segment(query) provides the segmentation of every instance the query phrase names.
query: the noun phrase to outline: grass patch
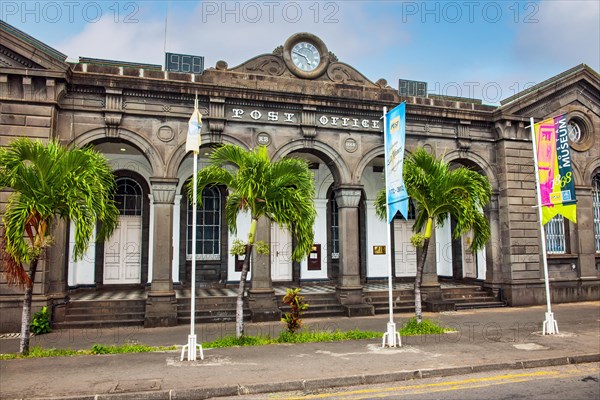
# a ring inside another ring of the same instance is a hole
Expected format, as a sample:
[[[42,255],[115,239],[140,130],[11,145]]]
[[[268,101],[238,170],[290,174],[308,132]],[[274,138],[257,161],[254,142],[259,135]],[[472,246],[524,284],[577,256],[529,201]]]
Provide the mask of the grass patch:
[[[202,343],[203,348],[220,348],[240,346],[250,346],[265,345],[274,343],[273,339],[268,336],[243,336],[240,338],[231,335],[229,336],[225,336],[210,342],[206,342]]]
[[[334,331],[304,331],[293,333],[285,331],[280,332],[279,336],[274,338],[269,336],[244,336],[239,339],[232,335],[228,336],[209,342],[202,343],[203,348],[221,348],[239,346],[251,346],[275,344],[290,343],[303,343],[326,342],[379,338],[382,336],[382,332],[364,331],[357,330],[343,332],[338,330]]]
[[[89,355],[106,354],[115,354],[136,353],[162,351],[176,350],[176,346],[148,346],[136,344],[130,344],[106,346],[99,344],[94,344],[91,349],[87,350],[58,349],[52,348],[44,348],[37,346],[33,346],[30,350],[29,355],[25,356],[18,354],[0,354],[0,360],[7,360],[23,358],[59,357],[64,356]]]
[[[453,331],[452,329],[445,328],[441,326],[436,323],[426,319],[423,319],[421,323],[417,323],[415,316],[406,322],[399,331],[401,336],[427,335],[428,334],[441,334]]]
[[[382,338],[383,332],[363,331],[356,329],[351,331],[302,331],[294,333],[283,331],[275,338],[268,336],[244,336],[237,338],[233,335],[223,337],[210,342],[201,343],[204,349],[233,347],[238,346],[253,346],[288,343],[309,343]],[[32,347],[28,356],[22,356],[18,354],[0,354],[0,360],[7,360],[21,358],[52,357],[63,356],[137,353],[176,350],[177,346],[149,346],[138,344],[110,345],[95,344],[88,350],[56,349],[52,348],[46,349],[36,346]],[[415,323],[417,319],[413,317],[405,323],[399,331],[401,336],[407,336],[431,334],[440,334],[454,330],[441,327],[436,323],[426,319],[419,324]]]
[[[378,338],[382,336],[382,332],[364,331],[357,330],[343,332],[338,330],[330,332],[331,331],[305,332],[298,332],[294,334],[287,332],[281,332],[276,342],[279,343],[303,343],[326,342],[353,340]]]

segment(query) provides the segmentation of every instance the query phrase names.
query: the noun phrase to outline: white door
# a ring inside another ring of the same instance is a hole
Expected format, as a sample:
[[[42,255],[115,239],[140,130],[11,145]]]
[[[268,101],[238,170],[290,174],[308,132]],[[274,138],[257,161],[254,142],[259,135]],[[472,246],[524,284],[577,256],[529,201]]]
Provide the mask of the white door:
[[[416,276],[417,255],[416,249],[412,244],[410,240],[412,234],[412,229],[414,224],[414,220],[404,220],[396,219],[394,222],[394,247],[395,263],[396,277],[412,277]]]
[[[104,284],[125,284],[140,283],[141,279],[141,249],[142,227],[142,216],[129,216],[121,215],[119,218],[119,224],[112,237],[105,242],[104,259]]]
[[[470,249],[471,244],[473,239],[473,232],[471,231],[462,236],[462,261],[463,277],[468,278],[477,278],[477,255],[473,253]]]
[[[277,223],[272,223],[271,234],[271,277],[272,281],[292,281],[292,244],[291,235],[288,230],[281,227]]]
[[[451,223],[450,217],[448,215],[443,225],[435,227],[436,247],[436,252],[437,272],[438,276],[451,277],[453,276],[452,260],[452,246]]]

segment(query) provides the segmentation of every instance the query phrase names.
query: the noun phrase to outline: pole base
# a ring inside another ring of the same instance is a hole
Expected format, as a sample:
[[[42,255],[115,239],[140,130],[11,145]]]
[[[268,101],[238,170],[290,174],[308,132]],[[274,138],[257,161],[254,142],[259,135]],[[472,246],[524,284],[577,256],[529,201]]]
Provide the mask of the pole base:
[[[200,359],[202,360],[204,359],[202,345],[197,343],[196,335],[188,335],[188,344],[182,347],[181,360],[179,361],[183,361],[184,359],[186,348],[188,351],[188,361],[196,361],[197,354],[197,350],[199,347]]]
[[[386,347],[386,342],[389,347],[401,347],[401,338],[399,334],[396,329],[396,324],[392,322],[387,322],[387,332],[383,335],[382,342],[382,347]],[[386,340],[387,337],[387,342]]]
[[[552,334],[558,334],[559,332],[557,324],[557,321],[555,320],[552,312],[546,312],[545,314],[546,318],[544,322],[543,323],[543,335]]]

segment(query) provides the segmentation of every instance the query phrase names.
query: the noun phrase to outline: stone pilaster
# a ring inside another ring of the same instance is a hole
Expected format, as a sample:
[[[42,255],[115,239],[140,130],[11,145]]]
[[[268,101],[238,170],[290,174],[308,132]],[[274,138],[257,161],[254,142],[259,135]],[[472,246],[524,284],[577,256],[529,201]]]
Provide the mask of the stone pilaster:
[[[486,276],[484,286],[492,289],[496,293],[500,288],[503,283],[501,265],[501,236],[499,210],[498,192],[493,192],[488,208],[487,216],[490,224],[491,238],[487,244],[485,249],[486,261]]]
[[[369,315],[373,315],[374,311],[373,307],[364,303],[359,271],[359,225],[358,218],[359,210],[358,206],[361,198],[361,191],[359,187],[344,187],[337,189],[335,198],[338,205],[339,213],[340,259],[340,271],[337,292],[338,299],[345,309],[348,316]]]
[[[578,257],[579,271],[579,276],[582,280],[589,279],[598,279],[598,272],[595,265],[596,252],[594,239],[594,230],[593,213],[589,211],[593,209],[591,187],[585,186],[576,186],[577,210],[577,226],[579,241]],[[582,240],[582,238],[590,238],[593,240]]]
[[[436,238],[435,229],[432,229],[432,233],[427,251],[427,255],[423,271],[422,284],[421,288],[423,293],[428,300],[437,299],[441,299],[441,289],[437,273],[437,269]],[[417,258],[422,250],[421,248],[417,250]]]
[[[53,225],[52,232],[55,242],[47,249],[48,259],[47,265],[48,271],[48,275],[46,292],[49,298],[59,300],[64,299],[67,295],[67,274],[68,252],[68,222],[63,219],[57,219]]]
[[[275,321],[281,319],[281,313],[277,305],[277,300],[272,287],[271,272],[271,259],[270,255],[257,254],[255,250],[253,256],[251,286],[249,290],[249,305],[252,317],[252,321],[256,322],[269,321]],[[271,228],[271,224],[268,218],[262,217],[258,222],[256,236],[257,241],[261,240],[267,243],[271,243],[270,236]]]
[[[173,326],[177,324],[177,305],[173,285],[171,265],[173,249],[172,244],[173,210],[175,195],[178,179],[174,178],[150,178],[154,203],[154,216],[153,239],[152,281],[146,304],[145,327]]]

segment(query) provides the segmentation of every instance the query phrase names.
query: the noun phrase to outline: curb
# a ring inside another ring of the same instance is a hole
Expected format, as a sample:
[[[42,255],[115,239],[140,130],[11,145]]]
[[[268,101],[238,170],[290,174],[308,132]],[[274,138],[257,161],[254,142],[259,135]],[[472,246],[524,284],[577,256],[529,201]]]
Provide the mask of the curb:
[[[136,392],[116,393],[76,396],[67,396],[36,398],[38,400],[159,400],[196,400],[227,396],[231,397],[244,395],[291,391],[304,391],[337,387],[366,385],[427,378],[434,377],[442,377],[509,369],[523,369],[600,362],[600,353],[589,354],[567,357],[561,357],[491,364],[405,371],[367,375],[359,375],[335,378],[330,378],[268,383],[262,384],[222,386],[220,387]]]

